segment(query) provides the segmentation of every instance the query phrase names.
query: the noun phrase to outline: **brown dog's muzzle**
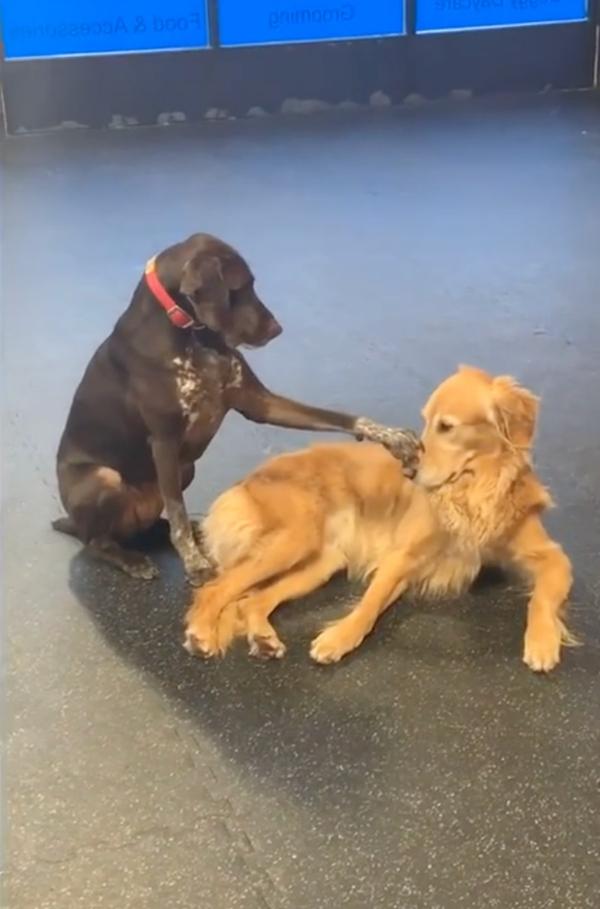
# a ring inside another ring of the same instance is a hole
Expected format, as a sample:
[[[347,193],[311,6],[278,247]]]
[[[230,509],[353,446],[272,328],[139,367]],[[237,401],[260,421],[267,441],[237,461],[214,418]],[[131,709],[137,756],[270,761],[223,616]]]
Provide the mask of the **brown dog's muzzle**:
[[[268,342],[273,340],[282,334],[283,329],[279,322],[273,317],[269,321],[267,325],[265,334]]]

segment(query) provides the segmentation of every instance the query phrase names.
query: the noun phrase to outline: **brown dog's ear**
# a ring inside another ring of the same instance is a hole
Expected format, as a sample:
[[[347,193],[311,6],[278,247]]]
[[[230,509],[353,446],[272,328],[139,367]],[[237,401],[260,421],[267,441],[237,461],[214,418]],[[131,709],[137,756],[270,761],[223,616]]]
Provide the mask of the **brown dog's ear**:
[[[241,257],[237,255],[232,255],[222,259],[221,264],[224,281],[228,289],[234,291],[239,290],[247,284],[252,279],[252,275],[247,265]]]
[[[184,265],[180,285],[180,291],[187,296],[192,296],[201,289],[209,291],[223,286],[224,281],[219,258],[200,253],[188,260]]]
[[[492,386],[492,395],[495,421],[502,435],[513,445],[518,448],[530,448],[534,437],[539,406],[539,398],[529,391],[521,386],[511,376],[500,376],[493,379]]]

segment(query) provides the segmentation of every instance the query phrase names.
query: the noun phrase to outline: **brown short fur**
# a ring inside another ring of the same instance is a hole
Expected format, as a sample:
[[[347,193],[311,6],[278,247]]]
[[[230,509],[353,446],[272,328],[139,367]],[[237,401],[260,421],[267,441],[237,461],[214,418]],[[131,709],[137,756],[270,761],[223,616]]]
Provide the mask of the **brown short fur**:
[[[231,409],[253,422],[314,431],[337,432],[385,444],[411,472],[418,444],[412,432],[379,425],[368,418],[314,407],[274,394],[261,383],[237,347],[263,347],[282,332],[281,326],[256,293],[254,276],[247,262],[229,245],[208,234],[197,234],[160,252],[139,282],[128,307],[90,361],[73,398],[57,454],[57,484],[66,515],[53,522],[54,529],[80,538],[89,552],[137,578],[156,578],[158,569],[145,554],[121,544],[156,524],[165,510],[173,542],[191,584],[202,585],[209,565],[197,544],[183,494],[194,478],[196,460],[200,459]],[[147,276],[151,273],[169,299],[169,317]],[[186,328],[171,321],[173,307],[188,320]]]
[[[484,562],[512,563],[531,580],[523,660],[533,671],[549,671],[559,663],[561,643],[573,642],[563,622],[563,610],[572,583],[570,560],[544,530],[540,516],[552,501],[531,467],[530,454],[538,411],[537,398],[508,377],[493,377],[480,370],[463,366],[434,391],[424,409],[423,453],[416,481],[406,479],[398,462],[381,446],[349,444],[322,445],[272,459],[217,499],[203,524],[207,551],[217,568],[217,578],[198,591],[187,617],[186,646],[207,656],[224,652],[235,634],[245,633],[254,655],[281,657],[285,650],[268,618],[280,603],[310,593],[339,571],[370,580],[362,600],[350,613],[323,630],[312,643],[311,655],[318,663],[334,663],[359,646],[384,610],[409,588],[428,595],[456,594],[470,585]]]

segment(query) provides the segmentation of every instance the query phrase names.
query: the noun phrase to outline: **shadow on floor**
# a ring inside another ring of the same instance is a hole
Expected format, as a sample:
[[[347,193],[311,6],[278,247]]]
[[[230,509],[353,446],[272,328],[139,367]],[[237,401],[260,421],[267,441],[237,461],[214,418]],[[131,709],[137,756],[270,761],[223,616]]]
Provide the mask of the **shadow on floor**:
[[[527,687],[533,684],[552,689],[552,679],[535,679],[520,667],[520,655],[525,599],[499,570],[485,571],[468,594],[457,601],[415,604],[406,599],[388,612],[362,647],[336,667],[318,667],[308,660],[309,641],[322,624],[343,613],[349,599],[359,595],[343,578],[335,579],[324,590],[279,610],[275,623],[289,649],[284,661],[264,664],[248,657],[244,642],[238,642],[224,660],[208,661],[190,657],[182,647],[182,617],[190,597],[177,557],[159,540],[145,547],[161,567],[161,579],[155,582],[132,581],[108,566],[101,566],[103,582],[90,569],[89,557],[81,551],[71,560],[70,587],[117,653],[149,676],[167,696],[184,707],[201,729],[246,768],[254,759],[262,772],[267,766],[272,786],[283,786],[304,802],[314,766],[318,762],[321,785],[328,780],[336,787],[339,781],[339,753],[349,757],[345,782],[358,795],[369,771],[387,759],[387,734],[382,734],[382,717],[390,705],[390,690],[405,702],[404,720],[412,719],[401,731],[391,722],[396,750],[402,750],[402,737],[414,735],[422,716],[419,701],[438,673],[449,673],[449,679],[480,674],[485,688],[486,669],[502,667]],[[277,718],[277,742],[304,756],[291,776],[288,762],[265,764],[264,758],[272,744],[274,714]]]

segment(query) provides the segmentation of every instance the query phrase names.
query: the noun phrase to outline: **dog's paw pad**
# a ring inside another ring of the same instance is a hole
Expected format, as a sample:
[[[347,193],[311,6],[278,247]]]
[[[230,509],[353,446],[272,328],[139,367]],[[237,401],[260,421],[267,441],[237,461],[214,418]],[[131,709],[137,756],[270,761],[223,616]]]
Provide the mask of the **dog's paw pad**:
[[[261,660],[280,659],[284,657],[286,651],[286,647],[277,636],[273,635],[266,636],[256,635],[249,639],[249,652],[251,656]]]

